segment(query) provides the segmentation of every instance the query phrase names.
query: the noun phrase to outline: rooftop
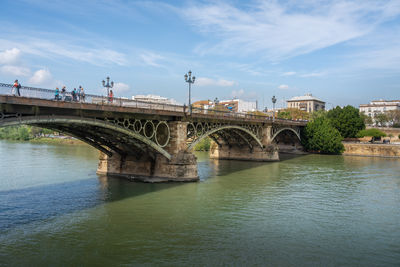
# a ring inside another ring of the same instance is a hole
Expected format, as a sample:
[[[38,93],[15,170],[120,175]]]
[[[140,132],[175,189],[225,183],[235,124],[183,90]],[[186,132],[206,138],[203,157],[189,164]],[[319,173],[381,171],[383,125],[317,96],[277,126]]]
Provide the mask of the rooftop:
[[[308,101],[312,100],[321,102],[325,103],[325,102],[313,96],[309,93],[310,94],[307,94],[303,96],[297,96],[292,98],[288,100],[287,101],[287,102],[294,101]]]

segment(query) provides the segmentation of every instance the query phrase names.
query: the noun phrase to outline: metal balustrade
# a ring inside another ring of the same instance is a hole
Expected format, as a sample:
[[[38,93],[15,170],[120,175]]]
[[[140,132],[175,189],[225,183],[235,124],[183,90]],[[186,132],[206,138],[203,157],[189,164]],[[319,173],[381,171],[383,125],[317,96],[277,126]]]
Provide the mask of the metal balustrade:
[[[73,101],[72,98],[71,92],[66,92],[63,97],[60,89],[60,100],[55,99],[55,90],[40,88],[22,86],[19,90],[21,97],[33,98],[57,101],[88,103],[100,105],[107,105],[138,108],[144,109],[161,110],[179,112],[189,114],[189,110],[187,106],[167,104],[144,101],[133,100],[122,97],[118,98],[114,97],[111,102],[108,97],[104,96],[85,93],[84,99],[80,99],[79,96],[77,101]],[[227,110],[204,109],[200,108],[192,107],[191,114],[203,114],[209,116],[235,118],[239,118],[253,120],[271,121],[273,120],[271,116],[258,115],[249,113],[235,112]],[[12,84],[0,83],[0,95],[15,95],[15,89]],[[294,120],[280,119],[275,118],[275,121],[285,122]],[[295,120],[299,122],[303,120]]]

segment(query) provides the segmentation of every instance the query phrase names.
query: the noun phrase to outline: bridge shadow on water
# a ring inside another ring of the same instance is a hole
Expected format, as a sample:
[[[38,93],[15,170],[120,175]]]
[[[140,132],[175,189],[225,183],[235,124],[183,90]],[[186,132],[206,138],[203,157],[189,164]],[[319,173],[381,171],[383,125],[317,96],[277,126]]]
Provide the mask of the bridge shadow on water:
[[[126,179],[113,177],[93,175],[91,178],[82,179],[59,183],[25,188],[0,191],[0,234],[4,233],[16,227],[32,223],[39,223],[46,220],[102,205],[108,202],[118,201],[176,187],[185,185],[187,183],[160,183],[154,184],[128,181]],[[258,167],[267,164],[274,164],[271,162],[257,162],[222,160],[210,160],[207,153],[196,153],[198,160],[198,166],[200,179],[200,183],[217,176],[223,176],[232,173]],[[281,161],[293,159],[304,155],[281,154]]]
[[[217,160],[209,159],[208,152],[195,152],[198,159],[198,169],[200,178],[200,182],[206,180],[210,177],[219,176],[223,176],[240,171],[242,171],[259,167],[270,164],[273,164],[277,162],[263,162],[251,161],[229,160]],[[309,154],[301,154],[283,153],[279,153],[280,161],[281,162],[301,157],[308,155]]]
[[[122,179],[111,177],[93,175],[92,178],[77,180],[66,182],[26,188],[3,191],[0,191],[0,234],[4,233],[15,227],[37,222],[46,221],[49,219],[96,207],[108,202],[117,201],[182,185],[184,183],[173,183],[153,184],[134,182]]]

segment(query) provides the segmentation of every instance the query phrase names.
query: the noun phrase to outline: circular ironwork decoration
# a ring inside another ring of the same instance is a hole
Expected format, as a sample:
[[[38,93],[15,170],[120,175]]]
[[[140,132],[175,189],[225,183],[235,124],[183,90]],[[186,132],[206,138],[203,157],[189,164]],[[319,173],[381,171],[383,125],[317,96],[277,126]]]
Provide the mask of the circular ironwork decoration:
[[[142,123],[141,121],[136,119],[134,123],[133,124],[133,130],[137,133],[139,133],[142,129],[143,125],[142,127]]]
[[[197,136],[201,136],[203,133],[203,129],[204,131],[203,125],[200,123],[199,122],[196,126],[196,130]]]
[[[154,136],[155,132],[155,127],[153,122],[149,120],[147,120],[144,125],[143,128],[143,133],[146,138],[150,139]]]
[[[125,118],[123,124],[124,127],[127,128],[128,128],[130,124],[129,119]]]
[[[210,130],[211,130],[211,129],[210,125],[206,122],[204,125],[204,129],[206,132]]]
[[[169,142],[170,136],[170,130],[168,125],[165,121],[161,121],[157,124],[155,132],[155,140],[157,144],[161,147],[165,147]]]

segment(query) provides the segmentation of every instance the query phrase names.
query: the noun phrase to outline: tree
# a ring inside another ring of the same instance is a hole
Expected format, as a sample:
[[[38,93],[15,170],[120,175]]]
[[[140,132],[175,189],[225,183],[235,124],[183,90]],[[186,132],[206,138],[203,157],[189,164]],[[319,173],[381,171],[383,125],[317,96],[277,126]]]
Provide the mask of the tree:
[[[385,137],[386,135],[387,134],[383,132],[378,129],[374,128],[372,128],[368,129],[362,130],[358,132],[357,137],[361,138],[367,136],[375,137],[376,138]]]
[[[386,133],[383,132],[378,129],[374,128],[369,128],[371,129],[366,129],[362,130],[357,133],[357,137],[361,138],[364,137],[369,136],[367,137],[372,137],[372,142],[376,141],[374,140],[386,136]]]
[[[383,113],[379,113],[375,115],[374,119],[376,123],[377,126],[385,126],[389,121],[389,116],[388,118],[387,114]]]
[[[367,115],[363,112],[361,112],[360,115],[363,120],[365,125],[372,125],[373,123],[373,121],[371,117]]]
[[[318,118],[326,118],[327,116],[327,111],[323,110],[317,110],[319,111],[315,111],[311,113],[310,118],[312,120],[314,120]]]
[[[356,137],[356,135],[360,130],[365,129],[365,124],[362,117],[361,117],[358,109],[349,105],[342,108],[338,106],[328,112],[327,116],[331,122],[331,125],[338,130],[343,138],[352,138]]]
[[[400,127],[400,110],[391,110],[386,112],[388,118],[388,122],[394,127]]]
[[[340,154],[344,151],[344,147],[341,141],[344,140],[343,139],[338,130],[334,128],[331,124],[329,119],[323,117],[319,117],[308,123],[303,132],[302,142],[305,148],[309,151],[314,151],[327,154]]]
[[[278,112],[277,118],[288,119],[296,120],[298,119],[305,120],[309,119],[310,115],[310,114],[305,111],[294,108],[288,108]]]

